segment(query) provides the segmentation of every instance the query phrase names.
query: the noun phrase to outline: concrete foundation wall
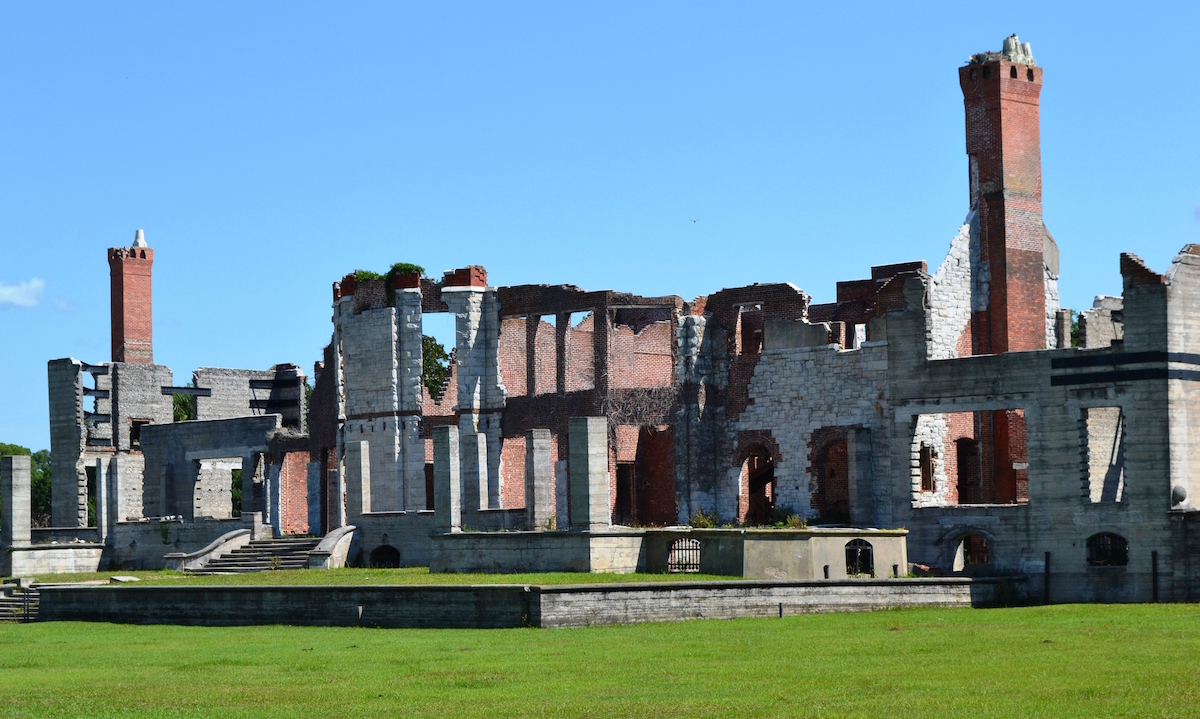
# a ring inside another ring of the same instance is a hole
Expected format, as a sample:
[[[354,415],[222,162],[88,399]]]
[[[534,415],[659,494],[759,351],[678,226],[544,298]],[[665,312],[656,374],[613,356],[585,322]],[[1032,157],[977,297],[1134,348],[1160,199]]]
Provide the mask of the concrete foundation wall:
[[[276,624],[307,626],[360,626],[402,628],[495,628],[528,626],[549,628],[698,619],[727,619],[743,617],[775,617],[817,612],[862,611],[916,606],[965,607],[990,604],[996,594],[996,581],[961,579],[821,581],[817,582],[731,582],[553,586],[521,586],[203,587],[129,587],[45,588],[41,594],[40,618],[45,621],[78,621],[215,626],[242,626]]]

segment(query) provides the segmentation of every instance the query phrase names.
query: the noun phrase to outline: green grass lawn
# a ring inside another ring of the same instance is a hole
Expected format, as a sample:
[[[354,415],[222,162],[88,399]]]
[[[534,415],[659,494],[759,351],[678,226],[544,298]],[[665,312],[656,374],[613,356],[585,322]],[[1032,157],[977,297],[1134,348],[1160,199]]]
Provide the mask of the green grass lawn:
[[[57,623],[0,625],[0,697],[7,717],[409,717],[413,716],[716,717],[814,716],[953,717],[1196,716],[1200,709],[1200,607],[1193,605],[1064,605],[990,610],[915,610],[559,630],[395,630],[285,627],[215,628]]]
[[[285,570],[223,575],[191,575],[170,571],[114,571],[95,573],[41,575],[35,578],[40,582],[57,583],[101,580],[109,581],[112,576],[134,576],[142,580],[127,586],[166,585],[173,586],[200,585],[340,585],[449,584],[572,584],[668,581],[737,580],[742,577],[693,574],[627,574],[566,572],[513,574],[453,573],[431,574],[427,566],[395,569],[378,569],[347,568],[328,570]]]

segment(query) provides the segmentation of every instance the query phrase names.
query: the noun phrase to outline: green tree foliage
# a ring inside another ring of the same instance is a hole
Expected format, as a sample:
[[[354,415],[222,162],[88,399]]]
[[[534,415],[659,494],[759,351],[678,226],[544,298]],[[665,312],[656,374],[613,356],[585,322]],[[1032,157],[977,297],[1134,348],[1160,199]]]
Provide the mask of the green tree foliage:
[[[312,397],[315,389],[313,384],[307,382],[306,379],[305,390],[305,423],[304,428],[306,432],[311,432],[311,421],[313,408],[312,405]]]
[[[0,443],[0,455],[20,455],[31,456],[31,515],[32,525],[36,527],[50,527],[51,497],[51,456],[48,450],[40,450],[34,453],[28,448],[16,444]]]
[[[241,515],[242,505],[242,469],[235,469],[231,471],[231,501],[232,506],[231,517],[238,517]]]
[[[184,394],[177,394],[173,396],[173,418],[175,422],[194,420],[196,417],[196,407],[195,396]]]
[[[442,388],[449,374],[449,356],[445,348],[434,338],[427,335],[422,335],[422,381],[432,397],[436,400],[440,398]]]

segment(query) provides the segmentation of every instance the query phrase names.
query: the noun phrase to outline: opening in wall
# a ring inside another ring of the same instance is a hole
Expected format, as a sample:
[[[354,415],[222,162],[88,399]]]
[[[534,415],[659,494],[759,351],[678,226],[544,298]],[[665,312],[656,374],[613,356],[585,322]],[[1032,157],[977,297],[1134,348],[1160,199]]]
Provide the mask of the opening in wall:
[[[926,444],[922,444],[919,451],[919,468],[921,480],[921,492],[934,492],[936,488],[934,473],[935,469],[936,453],[932,447]]]
[[[760,354],[763,347],[763,338],[764,320],[760,304],[739,307],[739,312],[736,354]]]
[[[454,314],[438,312],[421,314],[422,329],[422,383],[432,399],[436,402],[442,398],[449,375],[451,354],[456,346],[456,318]]]
[[[775,479],[775,469],[772,458],[768,450],[760,447],[752,451],[743,464],[743,473],[748,495],[745,523],[752,525],[764,525],[772,523],[775,514],[777,489]]]
[[[140,434],[143,427],[152,423],[150,419],[132,419],[130,429],[130,447],[140,447]]]
[[[1129,550],[1129,543],[1123,536],[1113,533],[1105,532],[1090,536],[1087,541],[1087,562],[1089,566],[1124,566],[1128,564]]]
[[[967,533],[957,539],[953,568],[954,572],[968,571],[973,567],[991,564],[989,543],[986,537],[973,533]]]
[[[556,315],[544,315],[540,317],[530,317],[527,321],[536,323],[534,351],[533,380],[530,394],[553,394],[557,392],[557,381],[558,367]]]
[[[939,506],[963,504],[1023,504],[1029,501],[1029,464],[1025,413],[1023,408],[1007,409],[954,412],[918,415],[915,419],[911,448],[912,499],[915,506]]]
[[[1125,452],[1126,420],[1121,408],[1117,406],[1084,408],[1080,420],[1080,443],[1083,492],[1084,501],[1094,503],[1123,501],[1126,495]]]
[[[569,325],[566,332],[566,392],[595,389],[595,364],[594,331],[595,321],[593,312],[575,312],[570,315]]]
[[[873,549],[870,543],[862,539],[855,539],[850,541],[845,545],[846,563],[846,573],[848,577],[874,577],[873,556]]]

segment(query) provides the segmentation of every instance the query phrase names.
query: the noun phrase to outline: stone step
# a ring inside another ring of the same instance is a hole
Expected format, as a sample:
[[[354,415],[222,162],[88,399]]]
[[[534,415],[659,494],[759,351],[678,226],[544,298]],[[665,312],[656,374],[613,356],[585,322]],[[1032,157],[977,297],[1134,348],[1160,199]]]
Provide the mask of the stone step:
[[[36,621],[38,612],[39,600],[37,592],[31,590],[25,594],[15,593],[11,596],[0,596],[0,621]],[[26,603],[26,596],[29,597]]]
[[[308,553],[317,547],[321,538],[309,537],[286,537],[253,541],[214,560],[196,573],[211,574],[223,574],[268,571],[276,569],[302,569],[308,566]]]

